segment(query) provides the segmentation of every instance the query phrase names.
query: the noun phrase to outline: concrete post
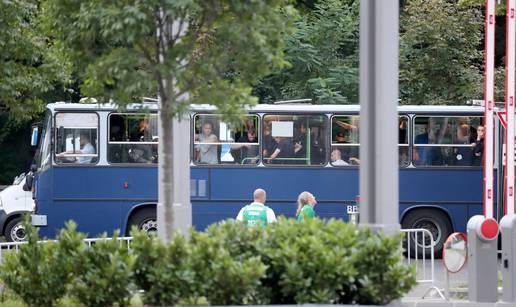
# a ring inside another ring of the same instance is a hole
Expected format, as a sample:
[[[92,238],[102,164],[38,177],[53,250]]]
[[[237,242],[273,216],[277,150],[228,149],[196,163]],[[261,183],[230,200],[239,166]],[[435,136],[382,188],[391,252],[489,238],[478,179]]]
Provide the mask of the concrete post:
[[[469,300],[473,302],[496,302],[498,299],[498,272],[497,249],[498,225],[494,219],[478,215],[472,217],[468,222],[467,226],[468,244],[468,274]]]
[[[510,214],[503,217],[500,222],[500,228],[502,235],[502,270],[503,290],[502,301],[510,303],[516,303],[516,214]]]
[[[360,224],[389,233],[394,233],[399,230],[398,213],[399,209],[398,196],[398,115],[397,111],[398,91],[398,50],[399,0],[361,0],[360,5],[360,103],[361,107],[360,116],[360,145],[360,195],[361,199],[360,214]]]

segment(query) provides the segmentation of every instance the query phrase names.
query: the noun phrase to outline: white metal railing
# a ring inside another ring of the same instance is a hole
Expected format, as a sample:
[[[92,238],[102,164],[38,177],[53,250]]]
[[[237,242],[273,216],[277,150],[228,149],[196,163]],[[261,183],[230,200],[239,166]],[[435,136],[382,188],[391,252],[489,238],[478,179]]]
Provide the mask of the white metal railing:
[[[426,229],[402,229],[401,231],[406,234],[405,240],[406,244],[406,263],[410,264],[414,263],[416,268],[416,279],[417,283],[429,283],[430,285],[421,298],[425,298],[433,289],[441,298],[445,298],[441,290],[436,286],[435,273],[435,266],[434,247],[435,243],[431,232]],[[430,268],[428,273],[426,260],[430,260]]]
[[[417,283],[434,283],[435,279],[435,268],[434,247],[435,243],[431,232],[426,229],[402,229],[401,231],[406,234],[405,240],[406,244],[406,262],[409,264],[415,263],[417,275]],[[430,268],[428,271],[426,260],[430,260]]]
[[[0,244],[0,264],[3,260],[3,258],[6,253],[12,253],[10,252],[18,253],[21,246],[26,244],[29,242],[4,242]],[[112,238],[87,238],[83,240],[83,241],[89,249],[98,242],[101,241],[105,241],[112,240]],[[121,245],[125,244],[130,251],[131,247],[132,237],[118,237],[117,240]],[[51,242],[58,242],[55,240],[43,240],[37,242],[41,244]]]

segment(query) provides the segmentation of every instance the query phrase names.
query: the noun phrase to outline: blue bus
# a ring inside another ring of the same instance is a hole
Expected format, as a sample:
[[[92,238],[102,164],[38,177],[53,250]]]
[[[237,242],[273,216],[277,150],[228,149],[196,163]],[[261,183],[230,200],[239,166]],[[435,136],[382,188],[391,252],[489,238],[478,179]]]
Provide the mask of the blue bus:
[[[294,217],[296,196],[306,189],[318,198],[317,213],[322,218],[347,218],[346,207],[354,202],[359,192],[359,142],[360,126],[358,105],[261,105],[249,109],[240,124],[225,123],[213,105],[192,105],[191,118],[191,196],[193,225],[200,230],[217,221],[235,217],[242,206],[250,202],[253,190],[260,187],[267,191],[267,204],[279,215]],[[151,104],[135,105],[120,113],[115,105],[55,103],[47,106],[45,120],[40,139],[33,188],[41,235],[52,238],[69,219],[76,220],[79,230],[93,236],[118,229],[125,234],[133,224],[148,231],[156,231],[158,137],[156,106]],[[465,231],[470,216],[483,213],[482,196],[482,152],[475,151],[479,127],[483,125],[484,108],[472,106],[399,106],[399,215],[402,228],[426,228],[434,235],[436,255],[440,253],[444,241],[453,231]],[[501,145],[497,142],[495,162],[498,168]],[[502,133],[497,122],[497,134]]]

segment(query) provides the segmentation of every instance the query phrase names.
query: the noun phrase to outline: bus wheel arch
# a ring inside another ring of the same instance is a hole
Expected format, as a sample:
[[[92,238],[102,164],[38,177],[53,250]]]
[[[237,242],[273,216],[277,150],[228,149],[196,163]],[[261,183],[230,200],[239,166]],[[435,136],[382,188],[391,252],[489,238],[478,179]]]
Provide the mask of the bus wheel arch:
[[[126,235],[130,235],[131,230],[134,225],[140,230],[145,231],[150,234],[157,234],[157,221],[156,204],[143,204],[134,208],[130,213],[127,220],[126,229]]]
[[[453,231],[453,225],[448,213],[440,208],[429,206],[423,207],[415,207],[410,209],[405,212],[401,220],[401,225],[403,229],[426,229],[430,231],[434,240],[434,254],[435,258],[440,258],[442,255],[442,249],[447,238]],[[416,239],[416,235],[410,235],[410,241],[411,256],[415,256],[416,250],[418,258],[422,258],[423,254],[422,245],[430,242],[422,243],[422,237]],[[425,251],[425,257],[430,258],[431,251],[429,247]]]

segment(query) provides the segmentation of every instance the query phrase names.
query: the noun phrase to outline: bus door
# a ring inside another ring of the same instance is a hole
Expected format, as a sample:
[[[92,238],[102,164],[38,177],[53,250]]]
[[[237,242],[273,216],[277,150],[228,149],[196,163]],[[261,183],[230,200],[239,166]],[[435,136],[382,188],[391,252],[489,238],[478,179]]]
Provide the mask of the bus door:
[[[496,216],[499,221],[505,214],[506,203],[505,198],[505,188],[506,184],[505,180],[506,146],[506,130],[505,113],[503,110],[502,112],[498,112],[495,121],[495,160],[494,158],[496,176],[497,180],[497,193],[498,205],[496,209]]]

